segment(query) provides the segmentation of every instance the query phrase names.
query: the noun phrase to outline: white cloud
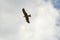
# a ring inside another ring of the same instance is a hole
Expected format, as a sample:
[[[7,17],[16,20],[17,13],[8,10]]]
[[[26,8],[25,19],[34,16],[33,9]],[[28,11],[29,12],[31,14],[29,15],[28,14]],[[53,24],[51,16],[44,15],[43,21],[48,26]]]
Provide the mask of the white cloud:
[[[54,36],[54,33],[55,33],[55,20],[57,15],[58,15],[58,11],[56,9],[53,8],[53,5],[51,4],[51,2],[46,2],[44,0],[42,1],[42,0],[34,0],[32,1],[32,0],[28,0],[28,1],[27,0],[23,1],[23,0],[8,0],[8,1],[7,0],[4,1],[4,0],[2,2],[1,5],[2,5],[2,8],[1,11],[0,11],[1,13],[0,14],[2,15],[0,17],[2,19],[0,20],[1,23],[0,24],[1,24],[1,27],[0,27],[1,29],[0,29],[1,31],[0,31],[0,34],[1,36],[0,37],[1,37],[1,40],[5,40],[6,39],[6,40],[53,40],[54,38],[53,36]],[[30,22],[32,22],[30,24],[26,23],[25,19],[24,19],[23,14],[21,10],[24,7],[28,14],[31,14],[33,16],[30,18]],[[26,2],[24,3],[24,2]],[[17,3],[18,2],[18,3]],[[2,4],[3,4],[3,5]],[[17,4],[18,4],[18,5]],[[17,5],[17,6],[16,6]],[[3,39],[2,39],[3,38]]]
[[[33,6],[34,8],[33,8],[33,14],[35,14],[36,11],[37,16],[36,17],[33,17],[33,15],[32,15],[32,17],[31,17],[32,19],[30,20],[31,22],[30,24],[27,24],[27,23],[23,24],[23,26],[20,27],[21,30],[20,30],[21,40],[55,40],[54,37],[55,36],[55,31],[56,31],[56,25],[55,25],[55,22],[56,22],[56,17],[58,15],[58,11],[55,8],[53,8],[53,5],[51,4],[51,2],[48,2],[49,3],[43,4],[43,1],[41,1],[40,6],[38,6],[34,4],[34,6]],[[23,27],[22,29],[21,27]],[[22,33],[21,31],[23,31]],[[36,4],[37,4],[39,1]],[[33,18],[32,17],[33,17]]]

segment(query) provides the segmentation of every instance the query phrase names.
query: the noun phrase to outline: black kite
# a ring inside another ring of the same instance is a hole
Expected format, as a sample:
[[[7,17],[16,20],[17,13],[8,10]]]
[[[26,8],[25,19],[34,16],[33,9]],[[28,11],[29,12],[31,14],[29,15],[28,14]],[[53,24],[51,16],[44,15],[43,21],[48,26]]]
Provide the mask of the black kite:
[[[22,10],[27,23],[30,23],[29,18],[30,17],[32,16],[30,15],[28,15],[25,10],[24,7]]]

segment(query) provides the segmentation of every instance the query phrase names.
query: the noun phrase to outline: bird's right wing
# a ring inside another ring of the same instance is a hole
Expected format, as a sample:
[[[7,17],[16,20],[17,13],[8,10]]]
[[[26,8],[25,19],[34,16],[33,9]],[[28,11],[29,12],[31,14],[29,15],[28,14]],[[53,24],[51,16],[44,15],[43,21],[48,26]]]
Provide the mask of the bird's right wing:
[[[27,18],[26,16],[26,22],[30,23],[28,16]]]

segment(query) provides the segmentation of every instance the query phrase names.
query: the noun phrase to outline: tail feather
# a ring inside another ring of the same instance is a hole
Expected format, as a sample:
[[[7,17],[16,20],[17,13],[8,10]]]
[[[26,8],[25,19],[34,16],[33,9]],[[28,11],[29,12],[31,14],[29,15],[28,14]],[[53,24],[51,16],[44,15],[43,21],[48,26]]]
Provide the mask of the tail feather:
[[[28,17],[31,17],[31,15],[28,15]]]

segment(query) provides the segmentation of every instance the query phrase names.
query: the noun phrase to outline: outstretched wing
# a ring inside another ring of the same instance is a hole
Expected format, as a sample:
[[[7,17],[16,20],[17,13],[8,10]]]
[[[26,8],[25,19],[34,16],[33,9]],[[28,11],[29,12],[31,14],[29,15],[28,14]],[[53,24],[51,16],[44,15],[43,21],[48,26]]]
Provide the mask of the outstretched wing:
[[[27,14],[24,8],[22,10],[24,15],[27,16]]]
[[[27,23],[30,23],[29,18],[24,8],[22,10]],[[29,16],[30,16],[30,15],[29,14]]]
[[[26,19],[26,22],[30,23],[29,18],[28,17],[24,18]]]

